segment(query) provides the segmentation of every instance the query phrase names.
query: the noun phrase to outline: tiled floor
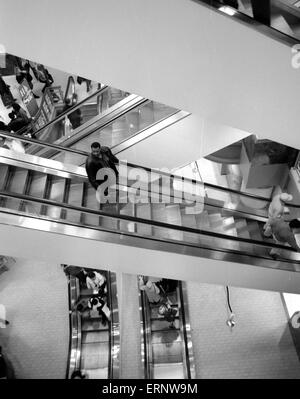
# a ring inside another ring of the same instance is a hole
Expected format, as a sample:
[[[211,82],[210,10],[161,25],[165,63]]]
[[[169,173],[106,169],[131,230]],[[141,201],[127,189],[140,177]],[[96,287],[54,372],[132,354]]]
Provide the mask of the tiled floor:
[[[300,379],[300,366],[296,351],[288,328],[286,316],[279,293],[230,287],[230,300],[232,309],[235,315],[236,324],[232,330],[225,324],[229,314],[228,312],[225,287],[220,286],[203,284],[196,282],[187,282],[189,307],[194,354],[195,356],[197,378],[215,379],[232,378],[279,379],[283,378],[292,379]]]
[[[42,379],[54,378],[59,379],[65,378],[68,354],[69,334],[68,301],[67,281],[59,265],[26,260],[22,259],[17,259],[16,263],[10,267],[9,271],[0,275],[0,303],[6,307],[6,317],[11,324],[5,328],[0,329],[0,344],[14,368],[16,378],[21,379],[31,378]]]

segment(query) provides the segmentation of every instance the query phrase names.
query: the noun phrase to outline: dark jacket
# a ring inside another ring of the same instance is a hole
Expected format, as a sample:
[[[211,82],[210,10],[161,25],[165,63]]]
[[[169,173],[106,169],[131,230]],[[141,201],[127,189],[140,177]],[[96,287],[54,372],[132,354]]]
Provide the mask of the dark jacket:
[[[11,130],[16,133],[20,130],[28,126],[29,123],[25,121],[22,117],[18,116],[10,122],[7,126],[10,132]]]
[[[68,118],[70,121],[72,125],[72,128],[75,129],[81,125],[82,123],[82,116],[81,111],[78,107],[78,109],[69,114],[68,113]],[[65,105],[63,109],[63,112],[67,111],[68,109],[72,107],[72,105]]]
[[[94,157],[96,156],[91,155],[87,158],[85,166],[87,175],[89,180],[91,184],[96,190],[101,183],[100,181],[96,180],[97,171],[105,167],[112,168],[118,177],[118,171],[115,165],[120,161],[114,156],[109,148],[101,145],[101,150],[102,158]]]

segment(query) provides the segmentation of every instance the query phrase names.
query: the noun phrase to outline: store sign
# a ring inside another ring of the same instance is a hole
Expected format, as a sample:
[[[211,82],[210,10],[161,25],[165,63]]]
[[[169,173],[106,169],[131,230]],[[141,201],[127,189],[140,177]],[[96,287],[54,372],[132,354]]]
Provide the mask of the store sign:
[[[35,99],[26,79],[24,79],[21,83],[19,87],[19,90],[21,98],[27,109],[31,117],[35,116],[39,109],[38,105]]]

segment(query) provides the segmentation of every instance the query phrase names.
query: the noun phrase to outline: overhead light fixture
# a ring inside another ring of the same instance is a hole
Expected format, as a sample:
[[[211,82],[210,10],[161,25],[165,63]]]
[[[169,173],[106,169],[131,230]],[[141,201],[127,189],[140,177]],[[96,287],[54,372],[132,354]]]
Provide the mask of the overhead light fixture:
[[[236,14],[236,10],[235,10],[232,8],[228,6],[222,6],[218,9],[221,11],[227,14],[228,15],[232,16]]]

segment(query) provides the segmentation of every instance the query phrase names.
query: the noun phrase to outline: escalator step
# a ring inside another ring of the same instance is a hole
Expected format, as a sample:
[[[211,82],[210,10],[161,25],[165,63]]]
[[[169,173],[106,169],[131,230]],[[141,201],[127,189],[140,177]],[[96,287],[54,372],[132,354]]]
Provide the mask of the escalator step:
[[[166,205],[165,208],[166,217],[167,223],[177,226],[181,226],[182,224],[181,216],[180,207],[177,203],[173,205]],[[182,241],[183,239],[183,233],[184,232],[175,230],[169,229],[168,234],[170,239],[172,239]]]
[[[134,232],[135,230],[135,223],[133,222],[121,221],[120,219],[120,229],[121,231],[125,231]],[[132,203],[128,203],[120,210],[120,214],[123,215],[134,216],[134,204]]]
[[[46,174],[38,173],[34,172],[32,178],[28,194],[35,197],[39,198],[43,198],[44,193],[47,180],[47,176]]]
[[[50,193],[48,199],[54,201],[59,202],[63,202],[65,189],[66,185],[66,179],[60,177],[54,176],[52,176],[51,182]],[[47,216],[48,216],[54,219],[60,219],[61,217],[61,212],[62,208],[54,206],[47,206]]]
[[[79,182],[75,183],[71,183],[69,194],[68,203],[70,205],[76,206],[80,206],[82,205],[84,186],[83,182]],[[76,223],[80,222],[81,213],[79,212],[74,211],[70,210],[66,210],[66,219],[69,221]]]
[[[201,214],[197,215],[196,216],[196,220],[198,228],[198,229],[205,230],[210,230],[210,227],[208,213],[207,211],[203,211]]]
[[[10,181],[9,187],[7,187],[7,191],[12,192],[19,193],[23,193],[24,191],[27,178],[29,171],[25,169],[21,169],[17,168],[14,172],[10,172],[12,173],[12,178]]]
[[[190,215],[186,214],[182,214],[181,216],[182,220],[182,225],[185,227],[194,228],[192,229],[197,229],[197,224],[195,215],[191,214]],[[197,234],[189,233],[185,232],[184,231],[183,236],[184,241],[195,243],[197,243],[199,242],[199,238]]]
[[[82,332],[85,331],[106,330],[108,329],[108,325],[107,323],[105,327],[101,322],[100,319],[93,320],[89,319],[85,319],[87,320],[83,320],[82,327]]]
[[[86,375],[88,379],[107,379],[108,377],[108,368],[106,365],[106,367],[95,369],[90,369],[84,368],[86,369],[81,369],[83,374],[85,374]]]
[[[100,221],[100,225],[103,227],[114,230],[117,230],[118,228],[118,219],[111,218],[107,217],[101,217]],[[117,209],[115,204],[103,204],[101,207],[101,211],[116,215],[117,215]]]
[[[159,331],[151,334],[151,342],[153,345],[156,344],[166,344],[176,342],[176,343],[180,343],[182,342],[180,332],[180,330],[174,329],[170,329],[163,331]]]
[[[260,231],[259,225],[257,221],[251,220],[247,220],[247,223],[248,229],[251,239],[261,241],[263,242],[264,240]],[[268,256],[269,254],[270,249],[266,249],[266,248],[254,245],[249,248],[251,253],[252,251],[256,254],[259,255]]]
[[[158,331],[169,330],[169,327],[170,323],[164,320],[155,320],[151,321],[151,331]],[[178,329],[180,328],[180,324],[178,319],[175,319],[174,324],[176,329]]]
[[[249,239],[250,239],[250,235],[248,230],[248,226],[246,220],[244,219],[236,219],[235,217],[235,224],[237,232],[238,237]],[[254,247],[250,244],[244,243],[239,243],[239,247],[241,251],[249,251],[249,246],[250,248]]]
[[[154,364],[153,367],[153,378],[156,379],[178,379],[176,380],[188,378],[184,375],[184,368],[183,363],[179,362],[180,363],[164,363]]]
[[[151,220],[151,205],[149,204],[137,204],[136,211],[137,209],[137,217],[149,220]],[[137,224],[137,232],[142,235],[151,236],[152,234],[152,227],[151,225],[141,224]]]
[[[83,332],[82,337],[82,343],[87,344],[89,344],[103,342],[101,343],[110,341],[109,340],[109,334],[108,330],[103,330],[99,331],[95,331]]]
[[[152,203],[151,205],[152,215],[152,219],[156,221],[161,221],[159,222],[167,223],[167,217],[165,211],[166,206],[163,204]],[[168,229],[156,227],[153,227],[153,232],[154,236],[161,238],[169,238],[169,234]]]
[[[81,348],[82,352],[81,357],[81,367],[85,369],[97,369],[107,367],[109,358],[109,346],[107,342],[102,343],[88,344],[82,344]]]
[[[15,193],[23,194],[25,192],[25,188],[29,172],[27,169],[24,169],[18,168],[16,169],[11,171],[9,186],[7,187],[7,191]],[[14,199],[7,199],[6,203],[5,204],[7,208],[15,210],[19,210],[20,206],[21,206],[22,200]]]
[[[0,189],[3,190],[5,182],[6,182],[7,175],[8,173],[8,169],[9,169],[7,165],[1,164],[0,165]]]
[[[152,345],[153,359],[155,364],[156,363],[179,363],[183,361],[182,347],[182,343],[176,341],[177,334],[178,334],[176,330],[174,330],[173,333],[173,338],[175,338],[175,341],[170,340],[172,341],[165,343],[157,343]]]
[[[158,312],[159,307],[151,307],[150,312],[151,321],[152,320],[156,319],[160,320],[163,320],[164,316],[160,315]],[[172,307],[177,309],[177,307],[175,303],[173,307],[172,305]],[[175,316],[176,317],[178,317],[178,310],[177,313]]]

